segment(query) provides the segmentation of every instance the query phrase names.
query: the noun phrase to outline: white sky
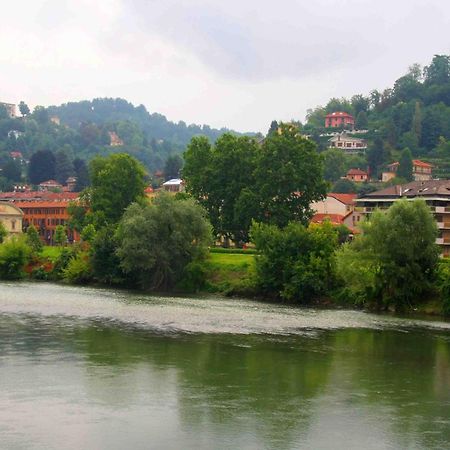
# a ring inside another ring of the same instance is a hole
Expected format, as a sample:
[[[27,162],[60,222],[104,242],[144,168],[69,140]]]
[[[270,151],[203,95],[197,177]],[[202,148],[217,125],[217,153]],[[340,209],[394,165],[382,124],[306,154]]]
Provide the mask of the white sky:
[[[427,64],[436,53],[450,54],[450,1],[446,0],[282,0],[276,1],[260,0],[17,0],[3,2],[1,10],[0,43],[0,101],[17,103],[24,99],[30,106],[55,104],[98,97],[122,97],[136,104],[144,104],[150,112],[163,113],[169,120],[228,127],[242,131],[267,131],[271,120],[303,119],[307,109],[326,103],[330,97],[349,96],[391,86],[415,62]]]

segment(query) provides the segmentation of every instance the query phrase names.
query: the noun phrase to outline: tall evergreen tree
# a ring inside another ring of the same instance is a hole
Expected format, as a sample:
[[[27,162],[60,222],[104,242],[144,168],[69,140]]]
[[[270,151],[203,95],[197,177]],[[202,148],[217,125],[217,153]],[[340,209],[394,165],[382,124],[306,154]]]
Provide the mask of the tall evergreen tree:
[[[405,148],[402,153],[399,162],[399,166],[397,174],[398,176],[407,180],[408,181],[413,181],[413,164],[411,151],[407,148]]]
[[[29,168],[28,173],[31,184],[38,184],[44,181],[56,178],[55,177],[55,156],[51,151],[47,150],[40,150],[33,154],[30,159]]]
[[[61,150],[56,153],[55,158],[55,167],[56,179],[60,184],[65,184],[68,178],[73,175],[74,171],[73,164],[68,155],[66,151]]]
[[[273,133],[277,132],[279,125],[277,121],[275,120],[274,119],[271,123],[270,127],[268,131],[268,135],[272,134]]]
[[[422,134],[422,115],[420,102],[416,102],[415,105],[415,109],[413,118],[412,123],[412,131],[414,134],[418,144],[421,140]]]
[[[82,159],[76,158],[73,162],[74,169],[77,180],[75,188],[75,192],[80,192],[90,185],[89,179],[89,173],[86,164]]]

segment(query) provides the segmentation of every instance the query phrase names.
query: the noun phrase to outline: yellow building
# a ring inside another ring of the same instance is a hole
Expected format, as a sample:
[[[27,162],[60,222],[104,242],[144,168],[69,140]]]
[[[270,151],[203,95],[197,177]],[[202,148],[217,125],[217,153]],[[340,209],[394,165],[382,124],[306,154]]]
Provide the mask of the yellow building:
[[[12,204],[4,202],[0,202],[0,221],[6,229],[8,233],[13,234],[17,234],[22,233],[22,226],[23,212],[18,208]]]

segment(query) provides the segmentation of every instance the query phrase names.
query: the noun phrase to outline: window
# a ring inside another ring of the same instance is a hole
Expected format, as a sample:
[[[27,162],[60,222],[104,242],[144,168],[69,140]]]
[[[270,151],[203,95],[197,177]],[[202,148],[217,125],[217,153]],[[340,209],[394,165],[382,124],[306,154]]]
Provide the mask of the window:
[[[11,223],[11,229],[14,230],[16,229],[16,220],[12,220]]]

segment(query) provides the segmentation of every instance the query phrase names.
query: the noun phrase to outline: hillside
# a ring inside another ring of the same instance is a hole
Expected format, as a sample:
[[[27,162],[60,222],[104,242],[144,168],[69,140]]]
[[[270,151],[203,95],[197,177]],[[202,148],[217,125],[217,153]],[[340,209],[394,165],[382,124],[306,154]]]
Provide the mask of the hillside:
[[[87,161],[97,155],[105,155],[115,152],[126,152],[138,158],[148,169],[150,173],[162,170],[169,156],[182,153],[193,136],[204,135],[214,142],[224,132],[236,133],[227,129],[214,129],[206,125],[188,125],[182,121],[175,123],[168,120],[163,115],[156,113],[150,114],[143,105],[135,106],[123,99],[98,98],[91,101],[70,102],[59,106],[37,107],[32,113],[24,103],[21,108],[21,115],[12,119],[5,108],[0,105],[0,170],[9,165],[7,170],[3,170],[0,175],[12,181],[21,181],[12,178],[10,171],[12,164],[9,156],[11,152],[20,152],[24,160],[28,160],[38,151],[49,150],[55,154],[63,152],[70,161],[79,159]],[[13,166],[14,178],[18,178]],[[25,174],[26,168],[22,167],[22,173]]]
[[[450,55],[435,55],[429,65],[423,68],[417,64],[412,65],[406,74],[397,79],[393,86],[382,91],[373,90],[366,96],[358,94],[350,98],[332,99],[325,105],[309,110],[303,132],[310,135],[318,143],[321,150],[325,150],[326,142],[319,135],[330,130],[324,128],[326,114],[338,111],[348,112],[356,118],[356,129],[369,130],[365,137],[368,139],[369,147],[366,157],[357,163],[369,165],[372,173],[377,173],[384,165],[393,161],[404,149],[409,148],[414,158],[418,158],[434,163],[436,176],[449,178],[450,172]]]

